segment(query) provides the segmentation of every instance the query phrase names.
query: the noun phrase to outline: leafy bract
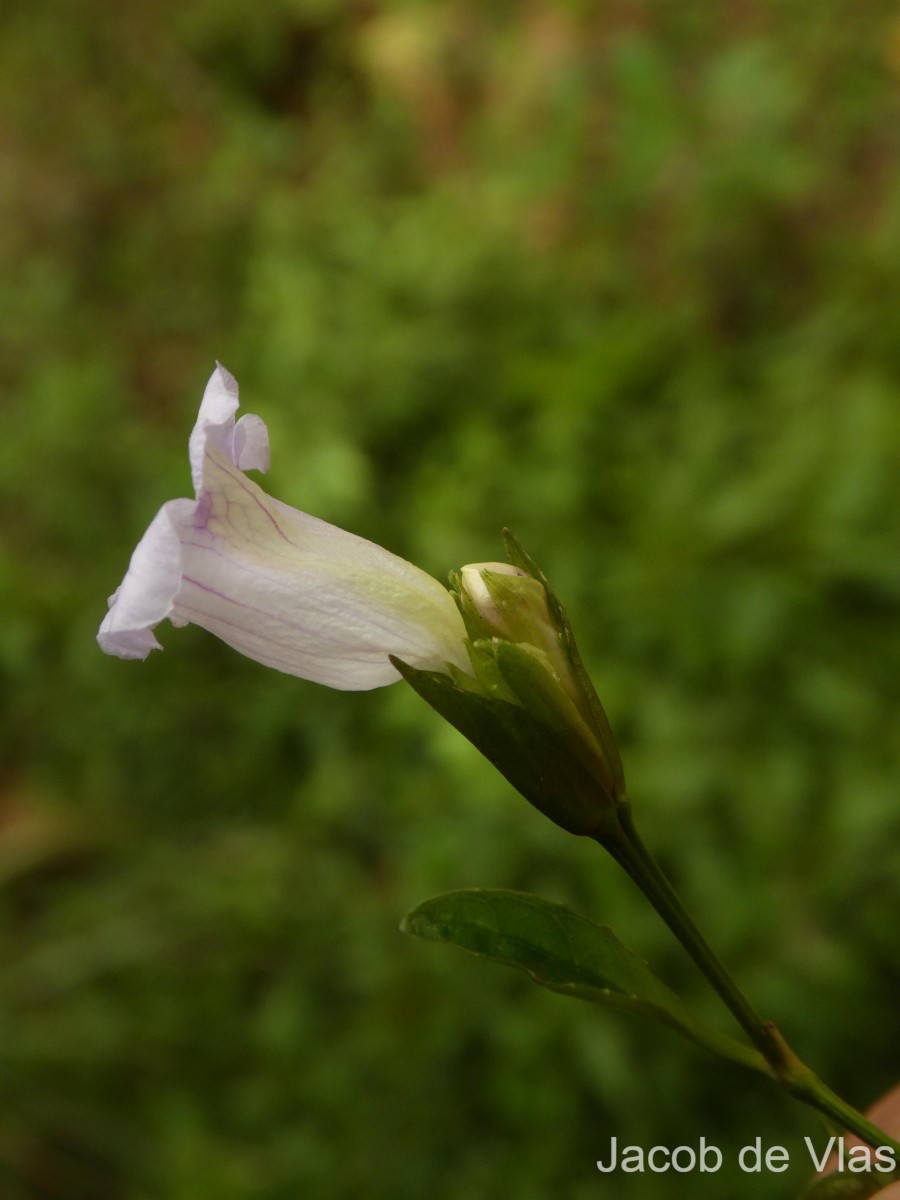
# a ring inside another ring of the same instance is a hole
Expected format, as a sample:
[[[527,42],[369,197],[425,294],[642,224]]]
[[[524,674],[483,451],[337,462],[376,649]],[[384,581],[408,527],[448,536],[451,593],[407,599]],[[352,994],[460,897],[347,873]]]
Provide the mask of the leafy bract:
[[[452,943],[478,956],[522,969],[539,985],[559,993],[616,1009],[634,1012],[673,1028],[691,1041],[744,1066],[768,1073],[763,1059],[755,1050],[702,1023],[673,991],[663,984],[644,961],[627,949],[608,927],[600,926],[562,904],[550,902],[532,894],[500,889],[468,889],[440,895],[424,902],[405,917],[402,930],[423,939]]]

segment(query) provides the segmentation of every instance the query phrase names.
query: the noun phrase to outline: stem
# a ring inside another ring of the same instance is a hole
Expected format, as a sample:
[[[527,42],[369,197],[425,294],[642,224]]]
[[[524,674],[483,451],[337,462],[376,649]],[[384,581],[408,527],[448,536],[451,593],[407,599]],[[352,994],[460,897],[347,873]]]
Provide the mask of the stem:
[[[685,908],[653,857],[643,844],[634,826],[629,805],[623,804],[617,810],[616,819],[593,836],[613,857],[645,895],[768,1063],[772,1076],[790,1095],[827,1116],[871,1146],[888,1146],[900,1157],[900,1143],[889,1137],[827,1087],[795,1053],[772,1022],[762,1020],[728,973]]]
[[[761,1052],[775,1075],[781,1075],[782,1046],[737,987],[682,904],[660,868],[641,841],[634,827],[629,808],[619,811],[619,824],[611,831],[604,830],[601,843],[642,891],[732,1013],[752,1042]]]

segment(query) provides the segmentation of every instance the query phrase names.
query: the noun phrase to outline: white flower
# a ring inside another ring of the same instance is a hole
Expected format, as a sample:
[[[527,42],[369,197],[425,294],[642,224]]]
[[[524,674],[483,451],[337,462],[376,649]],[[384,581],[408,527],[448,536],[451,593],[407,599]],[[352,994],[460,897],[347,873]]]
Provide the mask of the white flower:
[[[387,658],[391,654],[420,669],[448,671],[448,662],[470,672],[463,623],[449,592],[425,572],[378,546],[271,498],[243,473],[247,469],[266,470],[270,460],[265,422],[253,414],[234,422],[239,403],[237,381],[219,365],[207,385],[188,447],[196,500],[177,499],[164,504],[135,550],[125,577],[97,634],[101,649],[124,658],[144,658],[159,645],[152,629],[166,617],[175,625],[198,624],[252,659],[285,672],[337,688],[351,690],[373,688],[394,682],[399,676]]]

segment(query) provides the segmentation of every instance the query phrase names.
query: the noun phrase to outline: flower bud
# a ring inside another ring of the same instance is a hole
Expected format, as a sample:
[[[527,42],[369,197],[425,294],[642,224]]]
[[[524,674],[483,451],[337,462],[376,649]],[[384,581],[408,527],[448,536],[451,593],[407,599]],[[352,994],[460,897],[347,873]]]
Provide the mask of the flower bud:
[[[620,757],[609,723],[582,664],[565,614],[538,568],[511,537],[506,535],[510,562],[469,564],[450,580],[468,635],[468,648],[474,678],[456,673],[441,680],[396,665],[420,694],[469,738],[530,802],[569,832],[595,836],[625,802],[625,785]]]
[[[460,573],[460,592],[465,595],[491,635],[513,640],[522,640],[520,635],[544,622],[549,630],[549,614],[543,587],[519,568],[509,563],[490,562],[464,566]],[[496,576],[509,577],[508,581],[496,580]],[[510,585],[505,592],[502,586],[506,581]]]
[[[496,638],[511,643],[525,645],[542,654],[571,700],[577,705],[581,698],[579,686],[572,673],[571,665],[564,651],[564,638],[560,627],[550,612],[547,589],[541,581],[510,563],[485,563],[465,565],[459,574],[458,589],[463,614],[470,636]]]

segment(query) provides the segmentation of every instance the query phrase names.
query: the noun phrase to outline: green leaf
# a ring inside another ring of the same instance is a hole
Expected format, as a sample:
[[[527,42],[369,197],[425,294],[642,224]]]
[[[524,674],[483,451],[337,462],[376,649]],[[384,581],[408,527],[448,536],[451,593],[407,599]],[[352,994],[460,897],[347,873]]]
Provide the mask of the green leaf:
[[[863,1200],[876,1195],[897,1178],[900,1172],[884,1173],[871,1172],[859,1174],[846,1171],[836,1171],[822,1178],[813,1180],[800,1194],[797,1200]]]
[[[450,942],[476,955],[524,970],[537,984],[557,992],[613,1008],[634,1012],[669,1026],[693,1042],[742,1065],[768,1074],[765,1062],[755,1050],[701,1023],[672,991],[655,976],[646,963],[624,947],[609,928],[600,926],[561,904],[550,902],[531,894],[499,889],[469,889],[440,895],[423,903],[407,915],[400,927],[406,932],[426,940]]]

